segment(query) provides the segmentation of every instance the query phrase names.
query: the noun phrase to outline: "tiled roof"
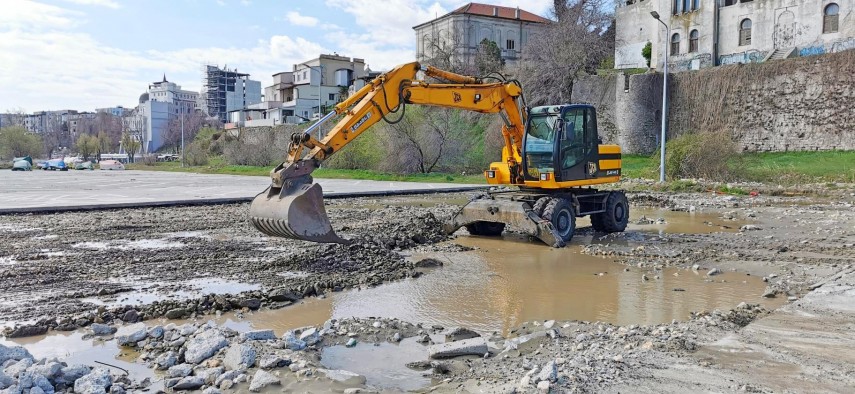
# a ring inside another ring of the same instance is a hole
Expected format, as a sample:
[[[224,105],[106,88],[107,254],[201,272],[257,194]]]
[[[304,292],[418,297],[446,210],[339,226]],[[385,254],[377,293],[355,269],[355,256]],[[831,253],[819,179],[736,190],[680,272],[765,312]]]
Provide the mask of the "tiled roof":
[[[469,3],[437,19],[441,19],[450,15],[455,15],[466,14],[483,16],[514,20],[519,20],[527,22],[542,23],[547,23],[551,22],[550,20],[525,10],[519,9],[519,18],[516,18],[517,8],[478,3]],[[415,28],[425,24],[424,23],[414,27]]]

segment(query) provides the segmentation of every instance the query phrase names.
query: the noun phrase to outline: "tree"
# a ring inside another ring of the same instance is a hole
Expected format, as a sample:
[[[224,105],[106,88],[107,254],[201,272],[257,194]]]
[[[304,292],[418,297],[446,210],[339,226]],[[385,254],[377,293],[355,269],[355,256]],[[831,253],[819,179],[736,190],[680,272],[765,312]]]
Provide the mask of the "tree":
[[[112,149],[112,140],[105,131],[100,131],[95,139],[96,144],[97,160],[100,161],[101,159],[101,155],[104,153],[109,153]]]
[[[128,132],[124,132],[121,138],[121,146],[122,148],[128,156],[129,162],[133,163],[135,154],[138,152],[141,147],[141,142],[136,138]]]
[[[29,133],[23,126],[12,126],[0,128],[0,156],[8,158],[27,156],[38,157],[44,152],[41,137],[33,133]]]
[[[645,46],[643,48],[641,52],[642,55],[646,60],[647,67],[649,68],[651,64],[652,52],[652,44],[651,42],[647,42]]]
[[[174,117],[169,121],[166,132],[164,134],[164,147],[172,148],[177,152],[181,147],[182,129],[181,123],[183,118],[184,138],[185,144],[189,144],[195,137],[195,136],[202,127],[212,127],[219,128],[219,122],[212,119],[208,119],[202,112],[198,111],[189,114],[185,114]]]
[[[493,41],[485,38],[479,44],[475,59],[475,65],[479,71],[479,75],[486,75],[493,72],[500,72],[504,66],[504,61],[501,55],[501,50],[497,44]]]
[[[89,160],[92,155],[98,151],[99,147],[99,142],[97,137],[87,134],[81,134],[78,138],[76,142],[76,146],[78,155],[82,156],[84,160]]]
[[[612,22],[613,17],[606,9],[607,0],[569,0],[555,2],[554,14],[558,21],[547,26],[542,32],[532,36],[523,51],[523,58],[520,76],[530,105],[541,105],[551,103],[572,103],[572,93],[574,84],[579,77],[596,72],[596,68],[609,56],[613,55],[614,41],[610,44],[606,33]]]

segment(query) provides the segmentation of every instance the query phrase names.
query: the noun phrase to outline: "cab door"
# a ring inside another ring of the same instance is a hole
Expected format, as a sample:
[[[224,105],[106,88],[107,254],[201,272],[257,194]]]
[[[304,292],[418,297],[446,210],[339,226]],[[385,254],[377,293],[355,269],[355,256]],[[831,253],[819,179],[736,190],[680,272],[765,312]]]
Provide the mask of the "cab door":
[[[556,168],[560,169],[560,176],[556,181],[567,181],[582,180],[596,177],[597,169],[597,145],[596,118],[593,107],[585,106],[569,106],[562,111],[563,129],[556,147]]]

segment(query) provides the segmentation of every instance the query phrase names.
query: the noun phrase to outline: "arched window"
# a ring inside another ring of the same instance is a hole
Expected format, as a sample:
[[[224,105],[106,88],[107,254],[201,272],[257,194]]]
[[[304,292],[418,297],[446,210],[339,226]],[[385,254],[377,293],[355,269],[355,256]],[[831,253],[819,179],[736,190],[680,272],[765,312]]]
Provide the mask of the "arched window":
[[[693,30],[690,32],[689,39],[689,52],[692,53],[698,52],[699,34],[698,30]]]
[[[835,3],[829,3],[824,9],[823,29],[823,33],[833,33],[838,32],[839,14],[839,6]]]
[[[680,34],[676,33],[672,35],[671,40],[671,54],[673,55],[677,55],[681,52],[679,51],[680,45],[679,47],[680,41]]]
[[[700,0],[692,0],[692,10],[698,10],[700,8],[699,4]]]
[[[752,20],[748,19],[744,19],[740,24],[739,35],[739,45],[742,46],[751,45]]]

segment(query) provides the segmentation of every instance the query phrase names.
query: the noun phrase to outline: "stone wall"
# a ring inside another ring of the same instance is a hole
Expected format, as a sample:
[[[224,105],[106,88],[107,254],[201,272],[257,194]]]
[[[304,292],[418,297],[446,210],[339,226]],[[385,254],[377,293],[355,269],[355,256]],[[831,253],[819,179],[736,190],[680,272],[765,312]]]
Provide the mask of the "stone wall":
[[[669,138],[688,132],[728,131],[745,151],[855,150],[855,74],[850,71],[855,63],[855,50],[838,53],[755,64],[724,66],[697,71],[670,74]],[[643,74],[628,76],[619,74],[615,76],[582,78],[574,88],[573,102],[595,104],[599,110],[601,132],[605,141],[621,144],[624,152],[650,154],[657,148],[660,125],[662,75],[658,74]]]

